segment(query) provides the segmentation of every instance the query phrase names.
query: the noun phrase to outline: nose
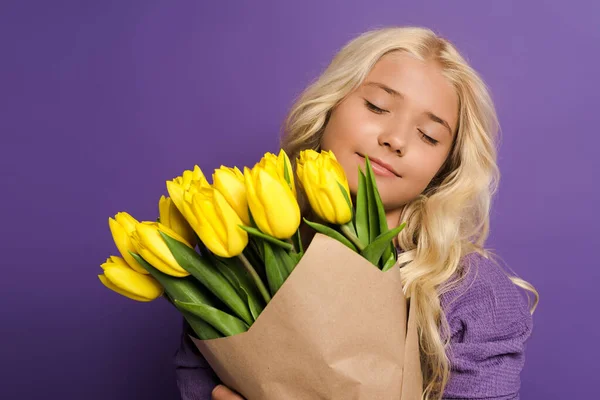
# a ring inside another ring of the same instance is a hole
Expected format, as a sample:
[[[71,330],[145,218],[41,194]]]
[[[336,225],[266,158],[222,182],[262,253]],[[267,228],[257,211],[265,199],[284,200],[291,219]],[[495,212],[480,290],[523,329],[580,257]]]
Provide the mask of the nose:
[[[393,128],[388,128],[383,131],[378,137],[378,141],[379,145],[385,147],[390,151],[394,152],[397,156],[403,156],[406,151],[406,147],[407,129],[401,126],[397,126]]]

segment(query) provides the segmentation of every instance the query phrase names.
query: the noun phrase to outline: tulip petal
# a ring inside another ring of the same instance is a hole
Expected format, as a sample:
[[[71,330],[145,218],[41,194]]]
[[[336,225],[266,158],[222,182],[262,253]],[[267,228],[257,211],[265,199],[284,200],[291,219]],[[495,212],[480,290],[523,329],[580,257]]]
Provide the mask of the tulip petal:
[[[192,202],[196,215],[201,224],[207,224],[211,226],[221,243],[225,243],[227,239],[227,233],[222,222],[218,217],[216,213],[214,201],[215,189],[212,188],[208,189],[204,189],[196,194],[194,194]]]
[[[177,263],[170,250],[159,233],[159,228],[163,231],[171,236],[175,239],[191,247],[184,239],[162,224],[154,223],[141,223],[137,225],[136,231],[140,241],[143,246],[139,249],[140,253],[147,255],[148,252],[153,254],[155,262],[159,259],[160,265],[155,265],[143,255],[141,256],[148,261],[158,269],[168,274],[172,275],[172,271],[177,271],[177,276],[186,276],[190,274]]]
[[[127,232],[115,219],[109,218],[109,226],[115,243],[120,253],[130,267],[134,270],[140,273],[144,274],[148,274],[129,253],[130,250],[135,252],[135,248]]]
[[[316,165],[315,163],[307,163],[303,165],[301,178],[303,186],[311,207],[320,218],[324,220],[328,220],[321,206],[316,188],[319,182],[319,176]]]
[[[225,243],[229,257],[237,256],[242,252],[248,243],[248,234],[238,226],[243,224],[243,223],[236,211],[232,208],[220,192],[216,191],[214,193],[214,198],[215,210],[220,220],[224,225],[224,227],[227,231],[227,239]]]
[[[271,235],[279,239],[286,239],[291,237],[296,231],[300,223],[300,212],[298,204],[295,197],[292,193],[290,188],[286,182],[279,180],[271,174],[264,170],[258,170],[258,182],[256,191],[260,200],[264,207],[269,225],[272,231]]]
[[[170,205],[173,201],[162,194],[159,200],[159,218],[161,222],[162,223],[166,225],[170,225]]]
[[[132,270],[128,270],[123,268],[106,268],[103,275],[107,282],[102,281],[106,286],[115,291],[128,297],[141,301],[150,301],[160,296],[163,292],[163,288],[155,279],[148,275],[143,275]]]
[[[333,223],[337,223],[336,212],[334,200],[330,196],[330,189],[326,186],[316,187],[317,196],[319,200],[319,204],[324,215],[326,220]]]
[[[138,254],[154,267],[165,274],[175,277],[184,277],[190,274],[186,271],[182,272],[174,269],[146,248],[139,248],[137,252]]]
[[[131,234],[132,231],[135,230],[135,226],[139,222],[129,214],[125,212],[120,212],[116,214],[115,219],[125,230],[127,234]]]
[[[233,169],[222,166],[220,169],[215,170],[213,177],[213,185],[216,190],[220,192],[246,225],[250,224],[248,209],[248,204],[243,174],[237,168]]]
[[[196,232],[205,246],[212,252],[222,257],[228,257],[227,243],[227,232],[225,227],[216,212],[214,202],[214,194],[216,190],[212,188],[206,188],[193,195],[193,208],[198,220],[198,225]]]
[[[104,286],[113,291],[121,295],[133,300],[143,302],[148,302],[154,299],[148,299],[123,290],[113,284],[103,275],[98,275],[98,277]]]
[[[178,210],[187,221],[193,226],[197,224],[197,220],[195,216],[192,212],[188,204],[185,200],[185,192],[182,186],[169,180],[166,184],[167,186],[167,190],[172,201],[175,205]]]
[[[122,265],[128,268],[131,268],[123,258],[118,256],[111,256],[107,259],[107,263]]]
[[[245,166],[244,171],[245,182],[247,190],[248,202],[251,214],[256,224],[262,232],[274,236],[267,220],[267,216],[264,208],[256,192],[255,181],[258,170],[253,171],[246,167]]]

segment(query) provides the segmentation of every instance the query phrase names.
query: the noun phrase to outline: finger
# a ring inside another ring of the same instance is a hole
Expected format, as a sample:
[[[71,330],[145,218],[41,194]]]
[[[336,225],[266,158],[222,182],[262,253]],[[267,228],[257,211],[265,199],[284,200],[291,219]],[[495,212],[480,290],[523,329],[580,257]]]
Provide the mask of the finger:
[[[234,392],[230,390],[230,389],[223,385],[218,385],[213,389],[212,394],[212,400],[245,400],[245,399]]]

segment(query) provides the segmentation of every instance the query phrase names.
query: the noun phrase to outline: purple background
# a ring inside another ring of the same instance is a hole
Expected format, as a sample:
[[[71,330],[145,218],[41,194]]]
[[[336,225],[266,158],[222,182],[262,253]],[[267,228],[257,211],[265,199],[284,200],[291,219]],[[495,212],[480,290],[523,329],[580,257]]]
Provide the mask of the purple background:
[[[503,177],[493,216],[490,244],[516,272],[539,288],[541,299],[522,377],[523,399],[589,398],[598,378],[598,347],[599,212],[599,94],[600,6],[598,2],[452,1],[360,1],[245,2],[141,1],[3,1],[0,7],[0,111],[2,191],[1,368],[0,398],[177,399],[172,357],[179,341],[180,317],[164,302],[139,304],[108,291],[99,283],[100,263],[115,250],[106,219],[124,209],[140,219],[155,219],[159,195],[166,193],[164,182],[197,163],[206,171],[224,164],[250,165],[264,152],[276,150],[276,134],[295,96],[324,69],[336,50],[362,31],[386,25],[423,24],[453,40],[491,87],[504,133],[500,161]]]

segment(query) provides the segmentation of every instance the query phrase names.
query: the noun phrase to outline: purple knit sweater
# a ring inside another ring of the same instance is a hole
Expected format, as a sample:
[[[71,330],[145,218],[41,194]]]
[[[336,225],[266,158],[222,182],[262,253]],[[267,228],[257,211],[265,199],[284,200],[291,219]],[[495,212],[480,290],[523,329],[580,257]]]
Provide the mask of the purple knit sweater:
[[[477,254],[471,254],[465,258],[466,277],[451,291],[442,296],[441,303],[450,325],[451,346],[447,353],[451,363],[451,373],[449,382],[444,391],[444,399],[493,399],[498,400],[519,399],[520,375],[525,360],[524,356],[525,344],[532,331],[532,320],[525,298],[502,270],[490,261]],[[212,390],[219,380],[187,335],[191,332],[185,321],[180,346],[175,355],[177,383],[183,400],[210,400]]]

